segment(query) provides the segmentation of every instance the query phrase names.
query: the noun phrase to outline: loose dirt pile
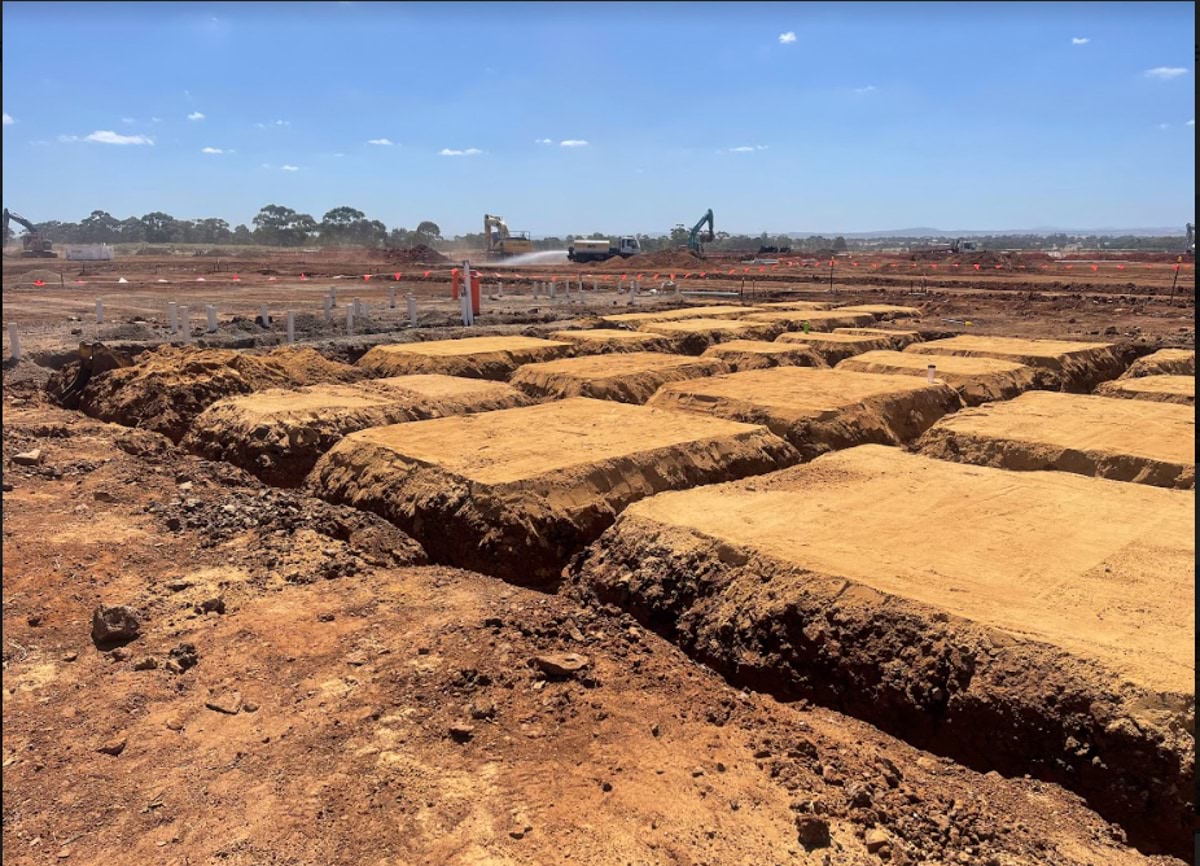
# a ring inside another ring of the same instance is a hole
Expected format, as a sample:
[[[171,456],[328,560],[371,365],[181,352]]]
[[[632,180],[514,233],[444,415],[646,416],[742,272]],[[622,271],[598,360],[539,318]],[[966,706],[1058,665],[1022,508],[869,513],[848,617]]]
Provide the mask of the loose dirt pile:
[[[698,273],[706,268],[706,261],[703,257],[687,250],[664,250],[655,252],[641,254],[628,259],[612,258],[595,265],[588,265],[588,269],[634,274],[652,271],[660,272],[673,269],[679,270],[681,274],[687,272]],[[716,268],[715,264],[710,263],[707,266]]]
[[[1029,391],[1010,401],[990,404],[963,411],[934,425],[916,445],[920,453],[943,459],[1017,471],[1055,470],[1150,485],[1188,489],[1195,487],[1195,418],[1190,406],[1137,400],[1122,400],[1096,396]]]
[[[890,344],[888,348],[900,351],[915,342],[919,342],[923,339],[920,332],[911,330],[893,330],[880,328],[862,327],[840,327],[833,330],[832,334],[846,334],[886,338]]]
[[[797,452],[764,428],[607,401],[575,398],[536,406],[366,430],[347,436],[317,463],[306,486],[322,498],[379,513],[418,539],[435,562],[471,568],[523,585],[554,586],[567,559],[605,530],[625,505],[654,493],[771,471],[798,460]]]
[[[1195,375],[1150,375],[1102,383],[1095,393],[1100,396],[1127,398],[1180,404],[1192,406],[1195,401]]]
[[[1195,351],[1188,349],[1162,349],[1147,356],[1137,359],[1123,375],[1122,378],[1132,378],[1156,375],[1195,375]]]
[[[995,359],[957,356],[926,356],[897,351],[871,351],[842,361],[836,366],[839,370],[898,375],[926,376],[929,365],[934,365],[936,379],[949,385],[956,390],[965,405],[974,406],[990,401],[1011,399],[1037,386],[1037,375],[1034,368],[1013,362]]]
[[[266,354],[252,354],[231,350],[164,346],[140,356],[134,366],[109,371],[91,379],[81,394],[80,407],[85,413],[101,420],[159,432],[176,442],[182,439],[194,418],[210,405],[223,398],[273,387],[292,387],[327,382],[349,382],[363,378],[364,372],[347,365],[328,360],[312,349],[281,348]]]
[[[876,320],[874,314],[862,312],[845,313],[834,310],[821,311],[789,310],[751,313],[745,317],[745,321],[772,323],[785,330],[794,331],[803,331],[806,323],[810,331],[821,332],[829,332],[838,327],[861,327],[873,325]]]
[[[371,375],[388,377],[418,374],[434,374],[504,381],[521,365],[562,357],[572,348],[568,343],[518,336],[492,336],[377,346],[366,353],[358,362],[358,367]]]
[[[653,497],[635,504],[570,568],[570,583],[582,598],[617,605],[735,682],[785,698],[813,700],[870,721],[920,746],[941,751],[980,769],[1018,776],[1025,773],[1071,787],[1148,848],[1178,854],[1190,849],[1194,711],[1193,610],[1194,512],[1191,495],[1056,473],[1018,474],[945,463],[867,445],[761,478]]]
[[[274,389],[216,402],[196,418],[182,446],[210,459],[227,461],[274,485],[288,487],[300,485],[319,457],[349,433],[370,427],[527,405],[531,402],[522,393],[503,383],[435,375],[417,375],[367,381],[353,385],[320,385],[294,390]]]
[[[518,369],[511,379],[511,384],[535,398],[560,399],[570,397],[587,397],[642,405],[665,383],[721,374],[729,371],[719,360],[646,352],[606,356],[587,356],[526,365]]]
[[[844,359],[869,351],[890,349],[893,345],[892,338],[857,334],[835,333],[811,333],[794,332],[781,334],[776,341],[786,345],[807,345],[824,360],[826,366],[833,366]]]
[[[1116,346],[1106,343],[1091,343],[1055,340],[1034,340],[1009,337],[963,335],[908,346],[905,351],[920,354],[997,358],[1031,366],[1043,372],[1038,386],[1080,393],[1091,393],[1100,382],[1116,378],[1125,370],[1125,364]]]
[[[753,322],[743,319],[696,318],[673,321],[648,322],[638,326],[640,330],[663,335],[672,340],[678,352],[690,355],[700,355],[712,345],[734,339],[761,340],[771,340],[783,331],[781,325],[769,322]]]
[[[427,246],[419,244],[410,248],[388,248],[384,253],[385,260],[393,264],[446,264],[452,261],[437,251]]]
[[[733,340],[708,347],[702,357],[715,359],[724,363],[731,373],[780,366],[800,366],[819,367],[826,366],[824,359],[809,346],[789,344],[777,341],[747,340]]]
[[[660,335],[614,328],[596,328],[590,329],[555,331],[548,335],[550,339],[573,344],[575,354],[604,354],[622,352],[644,352],[648,351],[669,352],[673,351],[672,341]]]
[[[823,453],[866,443],[899,444],[915,439],[946,413],[954,411],[961,405],[955,391],[945,384],[930,385],[921,379],[802,367],[777,367],[664,386],[650,401],[650,406],[691,411],[752,424],[763,424],[797,448],[806,460]]]

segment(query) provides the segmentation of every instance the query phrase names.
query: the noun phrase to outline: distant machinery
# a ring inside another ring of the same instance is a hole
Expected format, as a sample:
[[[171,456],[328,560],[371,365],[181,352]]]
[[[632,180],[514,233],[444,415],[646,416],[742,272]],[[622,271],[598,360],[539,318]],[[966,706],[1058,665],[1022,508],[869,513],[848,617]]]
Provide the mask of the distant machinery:
[[[52,242],[42,237],[35,224],[4,207],[2,217],[4,238],[7,238],[10,225],[10,221],[15,221],[26,229],[26,233],[22,237],[22,258],[57,258],[57,254],[52,249]]]

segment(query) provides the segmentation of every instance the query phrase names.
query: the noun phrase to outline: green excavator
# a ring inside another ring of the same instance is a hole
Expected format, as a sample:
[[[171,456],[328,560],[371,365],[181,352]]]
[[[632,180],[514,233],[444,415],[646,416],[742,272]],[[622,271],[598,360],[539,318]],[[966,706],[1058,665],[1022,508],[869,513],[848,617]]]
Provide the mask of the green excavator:
[[[714,218],[712,209],[708,209],[704,215],[690,230],[688,241],[688,250],[698,254],[703,252],[703,243],[712,242],[715,238],[713,222]],[[708,231],[702,234],[701,230],[707,223]]]

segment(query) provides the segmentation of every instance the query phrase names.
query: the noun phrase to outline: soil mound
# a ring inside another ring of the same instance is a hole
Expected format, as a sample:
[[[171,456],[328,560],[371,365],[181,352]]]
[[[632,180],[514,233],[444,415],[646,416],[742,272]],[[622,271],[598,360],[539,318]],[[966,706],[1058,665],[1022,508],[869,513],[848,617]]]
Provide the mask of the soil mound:
[[[1039,386],[1080,393],[1091,393],[1100,382],[1116,378],[1124,371],[1125,365],[1116,346],[1112,344],[962,334],[954,337],[914,344],[904,350],[911,353],[931,355],[956,355],[970,357],[987,357],[1012,361],[1036,368],[1043,374]]]
[[[521,336],[492,336],[375,346],[357,362],[360,368],[375,376],[399,376],[417,374],[436,374],[503,381],[520,365],[563,357],[572,347],[567,343]]]
[[[177,443],[182,439],[194,418],[219,399],[268,388],[310,385],[322,382],[349,382],[363,377],[363,372],[348,365],[330,361],[311,349],[280,348],[267,354],[253,355],[233,350],[164,346],[142,356],[134,366],[112,370],[92,378],[83,391],[79,407],[87,414],[102,420],[161,433]]]
[[[762,369],[780,366],[797,366],[820,367],[827,366],[823,358],[808,345],[782,343],[778,341],[746,340],[732,340],[711,346],[704,352],[702,357],[720,360],[733,372]]]
[[[576,355],[607,354],[611,353],[656,351],[661,352],[670,352],[674,349],[672,341],[660,335],[614,328],[587,329],[556,331],[549,335],[550,339],[572,344]]]
[[[922,340],[921,332],[910,330],[893,330],[881,328],[863,327],[839,327],[833,329],[832,334],[847,334],[886,338],[890,344],[889,348],[899,351],[912,344]]]
[[[391,264],[446,264],[452,261],[439,252],[423,244],[420,244],[409,248],[390,248],[384,251],[384,259]]]
[[[772,322],[756,322],[745,319],[718,319],[708,317],[670,321],[651,321],[638,326],[640,330],[664,335],[674,341],[678,352],[690,355],[700,355],[712,345],[734,339],[771,340],[782,332],[783,326]]]
[[[810,332],[829,332],[838,327],[859,327],[870,326],[876,322],[875,314],[867,312],[843,312],[835,309],[826,311],[788,310],[775,310],[767,312],[755,312],[745,316],[745,321],[771,323],[779,325],[782,330],[803,331],[806,323]]]
[[[1192,406],[1195,401],[1194,393],[1195,377],[1191,375],[1150,375],[1101,383],[1095,394],[1102,396],[1134,399],[1181,404]]]
[[[635,256],[628,259],[614,258],[590,267],[610,272],[633,273],[644,273],[648,271],[660,272],[666,269],[676,269],[681,273],[703,271],[705,264],[704,258],[688,250],[664,250]]]
[[[638,352],[604,356],[587,356],[526,365],[519,368],[510,380],[513,385],[533,397],[560,399],[571,397],[588,397],[642,405],[665,383],[722,374],[729,371],[719,359],[705,359],[650,352]]]
[[[1144,357],[1137,359],[1123,375],[1122,378],[1132,378],[1157,375],[1195,375],[1195,351],[1186,349],[1163,349]]]
[[[833,333],[795,333],[781,334],[777,342],[789,345],[807,345],[816,353],[821,356],[827,366],[834,366],[843,360],[869,351],[890,349],[893,345],[892,338],[859,334]]]
[[[929,364],[935,365],[935,378],[953,387],[967,406],[975,406],[985,402],[1011,399],[1037,386],[1038,377],[1036,369],[1018,363],[989,358],[973,358],[957,356],[932,357],[912,354],[900,351],[870,351],[841,361],[836,368],[840,370],[897,375],[926,376]]]

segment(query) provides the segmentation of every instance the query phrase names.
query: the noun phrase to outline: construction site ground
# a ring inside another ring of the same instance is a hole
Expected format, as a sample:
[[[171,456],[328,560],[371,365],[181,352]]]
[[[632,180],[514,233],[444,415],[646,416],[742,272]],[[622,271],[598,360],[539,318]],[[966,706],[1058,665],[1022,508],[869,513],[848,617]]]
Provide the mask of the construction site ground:
[[[1184,396],[1194,369],[1194,269],[1164,261],[1076,263],[1009,256],[1000,269],[865,255],[824,270],[656,254],[656,266],[519,268],[484,262],[481,308],[471,328],[450,293],[449,263],[391,263],[381,256],[257,252],[255,260],[135,256],[104,264],[4,259],[3,578],[4,855],[17,864],[546,864],[701,866],[925,864],[1164,866],[1192,861],[1194,502],[1194,487],[1194,428]],[[777,335],[861,330],[843,367]],[[982,428],[966,447],[945,432],[995,416],[1037,433],[1020,454]],[[188,306],[192,346],[168,329],[168,301]],[[205,304],[216,304],[218,329],[208,334]],[[24,358],[11,360],[10,325]]]

